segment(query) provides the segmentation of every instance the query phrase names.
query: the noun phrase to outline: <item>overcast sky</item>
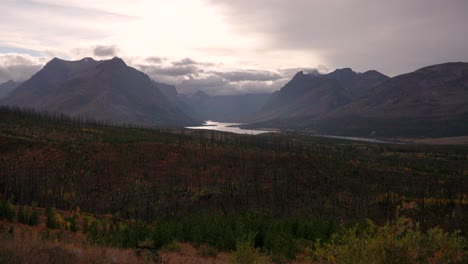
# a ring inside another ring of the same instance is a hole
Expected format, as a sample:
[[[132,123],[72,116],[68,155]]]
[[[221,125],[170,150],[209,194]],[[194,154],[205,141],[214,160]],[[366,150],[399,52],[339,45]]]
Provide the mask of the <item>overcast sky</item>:
[[[145,72],[158,81],[176,84],[179,91],[189,93],[200,89],[212,94],[224,94],[254,92],[271,92],[281,87],[296,71],[317,68],[323,72],[345,67],[349,67],[359,72],[374,69],[391,76],[415,70],[423,66],[452,61],[468,61],[468,0],[330,0],[324,1],[304,0],[81,0],[0,0],[0,83],[9,79],[26,80],[54,56],[69,60],[91,57],[105,59],[115,56],[122,57],[128,64]]]

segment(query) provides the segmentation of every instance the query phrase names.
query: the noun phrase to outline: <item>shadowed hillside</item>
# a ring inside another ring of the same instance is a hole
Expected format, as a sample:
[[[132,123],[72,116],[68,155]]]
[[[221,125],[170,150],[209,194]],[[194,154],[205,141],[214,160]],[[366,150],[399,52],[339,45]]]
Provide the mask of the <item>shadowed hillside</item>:
[[[195,123],[173,103],[167,100],[158,88],[147,75],[127,66],[123,60],[116,58],[105,61],[96,61],[90,58],[85,58],[79,61],[66,61],[55,58],[48,63],[36,74],[13,91],[7,98],[0,102],[1,104],[25,108],[32,108],[37,110],[61,113],[85,119],[92,119],[125,123],[167,126],[180,126]]]

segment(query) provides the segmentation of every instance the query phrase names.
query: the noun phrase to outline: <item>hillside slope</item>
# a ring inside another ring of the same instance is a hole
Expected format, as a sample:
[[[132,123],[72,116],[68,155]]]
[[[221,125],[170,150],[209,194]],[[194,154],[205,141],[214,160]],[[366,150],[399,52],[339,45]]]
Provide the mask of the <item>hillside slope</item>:
[[[73,116],[77,116],[87,119],[93,119],[110,121],[122,123],[131,123],[147,125],[179,126],[193,123],[193,121],[174,104],[169,102],[147,75],[127,66],[124,61],[119,58],[102,61],[96,61],[90,58],[85,58],[79,61],[66,61],[54,58],[37,73],[11,93],[9,97],[0,102],[1,104],[26,108],[30,108],[52,112],[58,112]]]
[[[361,74],[357,74],[348,69],[338,70],[327,75],[318,75],[314,76],[298,73],[291,82],[273,95],[269,102],[253,121],[255,127],[274,127],[298,129],[306,129],[321,133],[356,136],[411,137],[435,137],[468,135],[468,63],[446,63],[423,68],[414,72],[390,78],[385,77],[377,72],[371,71]]]

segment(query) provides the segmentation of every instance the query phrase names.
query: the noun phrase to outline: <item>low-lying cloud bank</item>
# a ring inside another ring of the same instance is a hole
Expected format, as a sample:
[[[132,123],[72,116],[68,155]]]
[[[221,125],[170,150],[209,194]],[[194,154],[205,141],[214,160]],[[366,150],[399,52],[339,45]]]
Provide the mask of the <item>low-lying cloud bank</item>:
[[[270,93],[280,88],[293,77],[295,73],[302,70],[307,72],[314,71],[327,72],[326,67],[321,66],[316,69],[311,67],[279,69],[274,71],[270,70],[244,69],[229,69],[224,64],[209,62],[203,62],[190,58],[172,61],[170,59],[161,57],[150,57],[146,58],[133,58],[129,60],[129,64],[146,73],[152,78],[159,81],[177,85],[179,93],[192,94],[201,91],[211,95],[223,95],[253,93]]]
[[[41,57],[34,57],[26,54],[10,53],[5,54],[0,54],[0,84],[9,80],[20,81],[26,80],[39,70],[40,70],[47,60]]]
[[[253,93],[270,93],[280,88],[291,79],[294,74],[301,70],[308,72],[317,70],[311,67],[280,69],[273,71],[265,70],[243,69],[228,69],[225,65],[218,63],[197,61],[191,58],[184,58],[175,60],[163,57],[152,56],[144,58],[138,57],[124,57],[123,59],[131,66],[146,73],[153,79],[157,81],[176,85],[179,93],[191,94],[201,91],[211,95],[223,95]],[[9,80],[22,81],[26,80],[43,67],[51,58],[47,57],[35,57],[27,54],[11,53],[0,54],[0,84]],[[89,51],[98,59],[111,57],[118,55],[118,47],[113,45],[108,46],[96,46]],[[323,72],[328,70],[322,66],[318,70]]]

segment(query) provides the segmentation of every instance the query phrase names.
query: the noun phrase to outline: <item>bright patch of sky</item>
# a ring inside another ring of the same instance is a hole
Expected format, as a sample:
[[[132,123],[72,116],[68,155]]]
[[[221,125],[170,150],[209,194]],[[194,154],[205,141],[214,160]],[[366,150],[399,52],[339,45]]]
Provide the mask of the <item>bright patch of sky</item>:
[[[270,92],[281,87],[297,70],[314,68],[329,69],[349,67],[362,72],[373,68],[391,76],[411,71],[427,65],[452,61],[468,61],[468,15],[468,0],[441,1],[437,0],[390,1],[360,0],[353,1],[343,0],[320,1],[298,0],[119,0],[3,0],[0,12],[0,55],[3,61],[16,56],[5,56],[11,54],[39,57],[41,62],[56,57],[72,60],[90,57],[105,59],[115,56],[122,57],[130,65],[145,71],[153,78],[175,84],[186,93],[202,90],[217,94],[226,94],[252,91],[259,92]],[[221,72],[233,72],[240,76],[252,77],[254,71],[264,77],[253,80],[229,80]],[[197,63],[179,63],[188,58]],[[276,76],[270,80],[264,76]],[[31,71],[21,71],[27,74]]]

